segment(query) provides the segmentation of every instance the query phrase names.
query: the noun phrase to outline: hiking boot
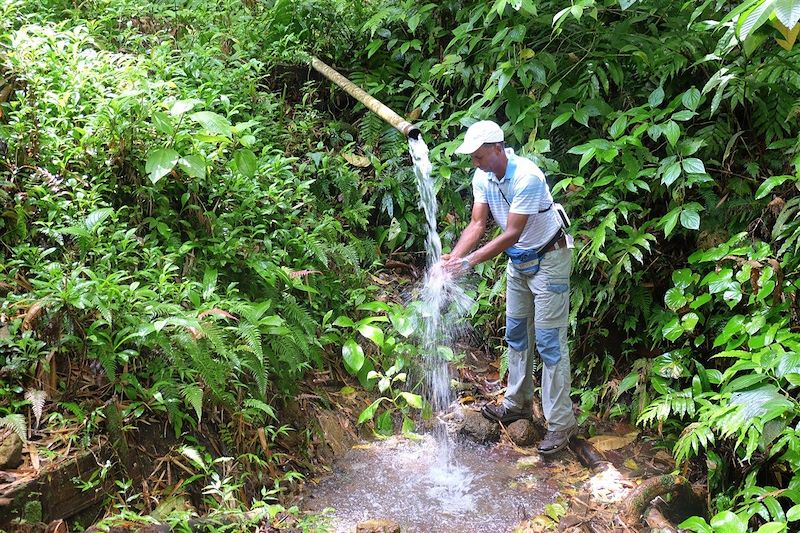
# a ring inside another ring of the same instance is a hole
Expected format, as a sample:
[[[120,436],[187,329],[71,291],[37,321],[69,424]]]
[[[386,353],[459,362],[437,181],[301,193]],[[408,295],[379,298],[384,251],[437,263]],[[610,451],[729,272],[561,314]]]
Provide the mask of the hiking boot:
[[[531,411],[521,408],[513,408],[502,405],[491,405],[487,404],[482,407],[481,412],[484,417],[492,421],[499,422],[503,424],[508,424],[518,420],[531,418]]]
[[[574,436],[577,432],[577,426],[572,426],[574,427],[564,430],[556,431],[552,430],[548,430],[538,446],[539,453],[543,455],[549,455],[560,451],[566,447],[569,443],[570,438]]]

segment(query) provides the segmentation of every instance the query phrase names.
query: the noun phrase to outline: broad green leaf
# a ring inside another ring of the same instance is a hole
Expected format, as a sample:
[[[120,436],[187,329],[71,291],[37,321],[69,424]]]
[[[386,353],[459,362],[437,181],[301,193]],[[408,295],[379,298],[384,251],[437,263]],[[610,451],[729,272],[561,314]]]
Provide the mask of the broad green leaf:
[[[677,224],[680,214],[682,208],[676,208],[671,211],[662,217],[661,221],[664,225],[665,237],[668,237]]]
[[[206,163],[204,157],[198,154],[194,154],[179,159],[177,163],[179,167],[191,177],[201,179],[205,178],[206,172]]]
[[[683,328],[679,322],[678,318],[676,317],[662,327],[662,335],[667,339],[673,342],[677,340],[684,332]]]
[[[423,401],[421,395],[415,394],[408,392],[402,392],[401,395],[410,407],[417,409],[423,409]]]
[[[689,120],[697,114],[695,112],[687,110],[685,110],[674,113],[671,118],[675,121],[685,121]]]
[[[385,398],[381,397],[373,402],[366,408],[361,412],[357,420],[357,424],[361,424],[373,418],[377,409],[380,404]]]
[[[682,102],[685,107],[691,111],[695,111],[700,102],[701,96],[700,92],[697,88],[693,87],[692,88],[684,92],[682,96]]]
[[[800,520],[800,504],[792,506],[786,513],[787,521],[796,521]]]
[[[695,516],[693,516],[679,524],[678,527],[696,532],[697,533],[713,533],[713,530],[703,518]]]
[[[767,21],[773,11],[773,5],[776,0],[764,0],[762,2],[740,16],[736,26],[736,31],[740,40],[745,41],[750,35]]]
[[[777,176],[773,176],[768,178],[761,184],[756,192],[755,198],[758,199],[764,198],[768,194],[776,187],[782,184],[786,181],[790,179],[794,179],[794,177],[789,175],[781,175]]]
[[[793,29],[800,19],[800,1],[796,0],[777,0],[775,4],[775,14],[778,19],[786,28]]]
[[[201,101],[197,99],[189,99],[185,100],[178,100],[173,103],[169,111],[170,115],[175,116],[180,115],[192,110],[197,104],[201,103]]]
[[[361,324],[357,329],[359,333],[373,342],[379,347],[383,347],[384,343],[384,334],[381,329],[371,325],[367,324]]]
[[[685,268],[673,271],[672,275],[672,279],[673,283],[677,288],[681,289],[685,289],[689,287],[693,281],[694,275],[691,269]]]
[[[102,208],[94,211],[89,214],[84,221],[84,225],[88,231],[92,231],[110,216],[115,212],[112,208]]]
[[[414,333],[414,324],[412,319],[408,316],[398,313],[390,314],[390,319],[395,330],[404,337],[407,338]]]
[[[378,300],[367,302],[358,305],[356,309],[360,311],[368,311],[372,313],[379,313],[388,312],[390,308],[386,303]]]
[[[703,293],[694,299],[690,304],[690,308],[697,309],[703,305],[709,302],[712,298],[711,294],[707,293]]]
[[[664,298],[665,303],[669,309],[673,311],[677,311],[683,307],[687,304],[687,299],[682,290],[676,287],[673,287],[668,290],[665,295]]]
[[[550,130],[551,131],[556,128],[562,125],[572,118],[572,112],[567,111],[561,114],[554,119],[551,125]]]
[[[243,148],[236,151],[234,155],[234,162],[238,171],[243,175],[250,178],[254,177],[257,170],[258,164],[257,158],[253,151],[247,148]]]
[[[389,378],[385,377],[384,377],[379,380],[378,385],[378,389],[380,393],[382,393],[386,391],[390,386],[391,382]]]
[[[169,136],[174,135],[174,128],[169,117],[166,113],[160,112],[154,112],[152,116],[152,120],[156,130]]]
[[[695,327],[699,321],[699,315],[693,312],[689,312],[683,316],[681,320],[681,324],[684,330],[689,332],[693,331]]]
[[[731,511],[722,511],[713,517],[710,523],[715,533],[747,533],[747,523]]]
[[[783,532],[787,530],[786,524],[781,522],[769,522],[762,525],[755,533],[779,533]]]
[[[665,186],[669,186],[680,176],[681,172],[681,168],[679,162],[674,162],[667,166],[664,171],[662,175],[662,182]]]
[[[687,174],[705,174],[705,168],[703,163],[700,159],[694,158],[687,158],[682,161],[682,166],[684,170]]]
[[[692,210],[685,209],[681,211],[680,217],[680,221],[682,226],[688,229],[695,230],[699,229],[700,223],[700,216],[697,212]]]
[[[338,327],[354,327],[355,323],[347,316],[341,315],[335,319],[332,325]]]
[[[573,117],[575,121],[585,126],[588,126],[588,122],[590,117],[587,108],[583,107],[575,110]]]
[[[146,162],[145,170],[148,172],[150,180],[154,184],[171,172],[181,157],[175,150],[167,148],[162,148],[153,151],[150,153]]]
[[[615,398],[619,398],[623,394],[629,390],[633,388],[638,384],[640,376],[638,372],[631,372],[621,381],[615,393]]]
[[[617,139],[624,133],[628,123],[628,119],[626,115],[622,115],[616,119],[609,128],[609,133],[612,138]]]
[[[363,367],[365,358],[363,350],[353,339],[348,339],[344,344],[342,348],[343,361],[347,370],[352,374],[356,374]]]
[[[663,131],[670,145],[674,147],[677,142],[680,135],[680,128],[676,122],[670,120],[663,125]]]
[[[227,118],[213,112],[205,111],[190,114],[190,118],[201,125],[205,130],[213,134],[228,137],[232,135],[231,124]]]
[[[665,94],[663,87],[659,86],[658,88],[653,91],[650,95],[648,99],[648,103],[653,107],[657,107],[663,102]]]

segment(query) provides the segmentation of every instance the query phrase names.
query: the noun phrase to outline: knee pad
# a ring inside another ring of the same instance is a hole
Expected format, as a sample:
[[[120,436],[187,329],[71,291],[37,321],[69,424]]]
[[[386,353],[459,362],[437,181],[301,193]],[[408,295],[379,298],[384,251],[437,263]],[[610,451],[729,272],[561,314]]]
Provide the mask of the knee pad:
[[[551,367],[557,364],[561,360],[562,352],[560,338],[560,328],[542,328],[536,330],[536,346],[541,357],[546,366]]]
[[[518,318],[506,316],[506,338],[509,348],[516,351],[525,351],[528,347],[528,317]]]

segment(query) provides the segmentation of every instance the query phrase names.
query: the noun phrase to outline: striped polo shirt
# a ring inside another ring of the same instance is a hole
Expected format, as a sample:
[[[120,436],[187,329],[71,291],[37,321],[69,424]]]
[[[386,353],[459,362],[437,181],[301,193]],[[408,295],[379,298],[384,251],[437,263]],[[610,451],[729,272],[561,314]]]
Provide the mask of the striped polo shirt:
[[[488,204],[493,217],[504,231],[506,227],[509,213],[526,214],[530,216],[516,246],[523,249],[538,249],[547,244],[560,227],[557,211],[552,207],[553,199],[543,173],[536,164],[527,158],[515,155],[513,149],[507,147],[505,151],[508,158],[508,164],[504,178],[498,181],[494,173],[476,169],[472,181],[474,202]]]

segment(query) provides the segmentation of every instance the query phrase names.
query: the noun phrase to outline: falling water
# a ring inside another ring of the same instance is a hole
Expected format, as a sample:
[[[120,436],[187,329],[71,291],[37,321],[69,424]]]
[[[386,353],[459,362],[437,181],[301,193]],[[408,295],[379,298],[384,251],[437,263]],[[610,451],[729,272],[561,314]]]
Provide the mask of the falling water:
[[[458,326],[473,302],[454,278],[441,268],[442,245],[437,230],[437,204],[431,165],[428,155],[428,148],[421,136],[417,139],[409,138],[409,147],[413,162],[420,202],[427,224],[426,248],[427,268],[420,293],[420,304],[418,318],[418,327],[422,340],[427,397],[436,413],[446,410],[452,401],[448,363],[443,354],[452,348]],[[440,443],[443,450],[443,467],[449,467],[450,448],[445,429],[441,426],[438,430]]]

